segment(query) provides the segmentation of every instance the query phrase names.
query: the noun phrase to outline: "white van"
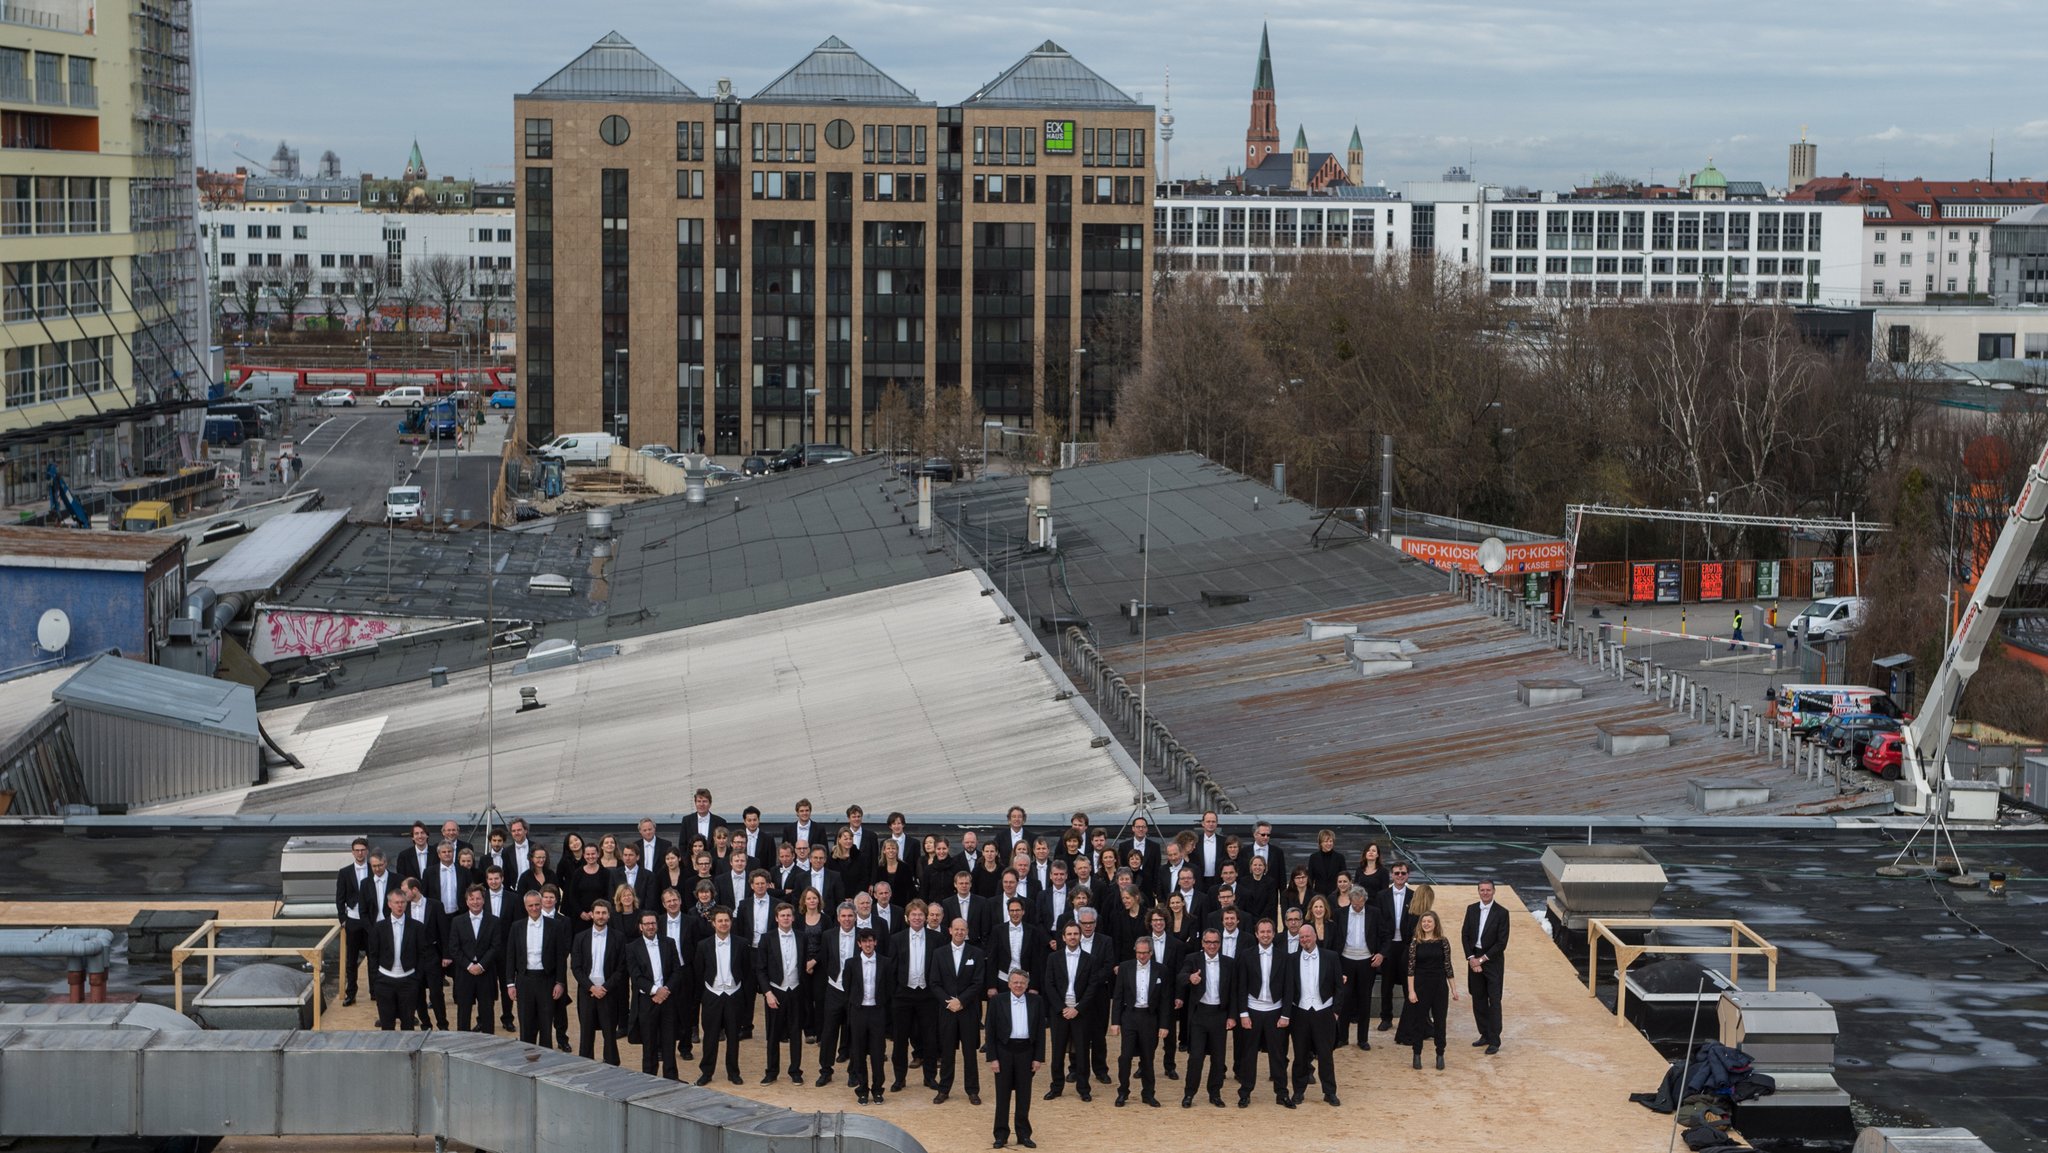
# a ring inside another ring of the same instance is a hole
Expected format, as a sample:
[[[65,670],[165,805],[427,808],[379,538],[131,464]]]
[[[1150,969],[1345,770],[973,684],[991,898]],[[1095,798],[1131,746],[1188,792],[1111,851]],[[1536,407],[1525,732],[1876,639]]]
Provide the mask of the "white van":
[[[232,399],[239,401],[262,401],[283,400],[290,401],[296,398],[297,374],[281,372],[253,372],[247,374],[232,395]]]
[[[558,460],[565,464],[605,464],[609,462],[612,449],[618,443],[615,436],[600,432],[565,433],[534,449],[535,455],[545,458]]]
[[[385,499],[385,513],[387,521],[415,521],[421,519],[423,508],[423,492],[420,486],[405,485],[388,487]]]
[[[1789,622],[1788,631],[1801,636],[1804,641],[1828,640],[1849,635],[1862,625],[1868,613],[1869,599],[1860,597],[1831,597],[1814,601]]]
[[[390,388],[379,397],[376,403],[381,407],[420,407],[427,401],[424,387],[409,385]]]

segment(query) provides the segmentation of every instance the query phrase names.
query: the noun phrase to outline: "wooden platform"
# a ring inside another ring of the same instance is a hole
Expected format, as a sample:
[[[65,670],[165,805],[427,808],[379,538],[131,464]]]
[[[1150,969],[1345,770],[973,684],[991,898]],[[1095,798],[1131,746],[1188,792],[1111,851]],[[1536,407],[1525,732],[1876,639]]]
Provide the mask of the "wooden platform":
[[[1315,1088],[1298,1110],[1280,1109],[1262,1085],[1245,1111],[1235,1108],[1234,1081],[1225,1085],[1230,1108],[1215,1110],[1198,1094],[1194,1109],[1179,1108],[1182,1083],[1159,1079],[1160,1108],[1113,1108],[1114,1086],[1083,1105],[1071,1092],[1056,1102],[1033,1101],[1034,1139],[1046,1150],[1099,1148],[1108,1132],[1174,1147],[1279,1148],[1295,1153],[1353,1153],[1362,1148],[1493,1153],[1524,1138],[1578,1153],[1646,1153],[1667,1148],[1670,1121],[1628,1101],[1628,1093],[1655,1091],[1666,1064],[1643,1038],[1590,997],[1571,964],[1545,937],[1533,916],[1517,920],[1508,956],[1502,1052],[1492,1058],[1473,1048],[1469,1000],[1452,1003],[1446,1072],[1410,1069],[1410,1053],[1391,1046],[1391,1033],[1373,1033],[1373,1051],[1344,1050],[1338,1057],[1339,1110],[1323,1105]],[[956,1077],[954,1098],[935,1107],[913,1068],[907,1089],[878,1107],[857,1105],[841,1067],[832,1086],[757,1085],[764,1065],[759,1041],[742,1046],[743,1087],[725,1084],[721,1070],[713,1085],[723,1091],[800,1110],[870,1111],[907,1129],[932,1153],[988,1148],[992,1122],[993,1088],[984,1065],[983,1106],[970,1106]],[[292,1138],[290,1149],[345,1149],[358,1153],[432,1148],[427,1139],[349,1140],[330,1143]],[[374,1012],[366,995],[346,1010],[335,999],[323,1022],[327,1029],[373,1028]],[[136,906],[123,904],[93,918],[67,902],[64,923],[125,924]],[[1465,885],[1440,888],[1439,905],[1455,927],[1474,893]],[[224,1141],[222,1150],[283,1150],[286,1142],[247,1137]],[[37,906],[18,902],[4,912],[21,924]],[[622,1042],[622,1065],[638,1068],[638,1051]],[[1524,906],[1512,890],[1502,888],[1498,899],[1510,909]],[[813,1052],[805,1051],[806,1082],[816,1075]]]

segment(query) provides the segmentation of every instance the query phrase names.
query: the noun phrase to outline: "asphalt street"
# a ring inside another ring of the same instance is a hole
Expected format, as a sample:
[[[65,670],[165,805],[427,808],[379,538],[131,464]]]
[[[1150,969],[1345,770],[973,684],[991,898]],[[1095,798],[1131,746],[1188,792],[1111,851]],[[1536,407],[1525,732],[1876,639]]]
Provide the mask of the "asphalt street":
[[[419,446],[400,440],[396,431],[402,416],[394,410],[369,407],[330,409],[299,407],[293,412],[293,429],[304,468],[291,489],[319,488],[326,508],[349,508],[351,520],[378,522],[383,519],[383,499],[388,486],[418,483],[425,491],[425,505],[436,517],[449,508],[459,517],[477,518],[487,514],[502,435],[486,435],[474,447],[483,451],[458,452],[449,444]],[[487,433],[498,431],[487,424]]]

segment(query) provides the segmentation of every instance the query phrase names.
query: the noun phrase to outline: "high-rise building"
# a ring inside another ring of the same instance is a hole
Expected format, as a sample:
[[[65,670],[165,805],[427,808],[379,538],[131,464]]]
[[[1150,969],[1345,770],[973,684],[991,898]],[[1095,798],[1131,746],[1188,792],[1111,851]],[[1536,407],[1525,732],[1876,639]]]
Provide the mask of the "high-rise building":
[[[1012,427],[1041,427],[1051,417],[1085,440],[1114,409],[1113,382],[1135,363],[1148,315],[1153,113],[1048,40],[954,105],[929,102],[832,37],[749,98],[722,80],[704,96],[613,33],[514,102],[522,315],[519,368],[527,437],[624,428],[631,442],[698,443],[718,453],[771,450],[807,440],[874,446],[873,420],[887,393],[903,387],[914,404],[974,407]]]
[[[191,147],[190,0],[21,0],[0,8],[0,235],[8,238],[0,286],[4,292],[0,443],[7,505],[34,502],[43,490],[45,470],[54,463],[75,489],[183,464],[180,437],[179,401],[206,396],[198,355],[210,341],[211,319],[200,294],[194,214],[197,199]]]
[[[1817,176],[1817,144],[1807,141],[1802,128],[1801,139],[1789,146],[1788,175],[1787,190],[1796,190]]]

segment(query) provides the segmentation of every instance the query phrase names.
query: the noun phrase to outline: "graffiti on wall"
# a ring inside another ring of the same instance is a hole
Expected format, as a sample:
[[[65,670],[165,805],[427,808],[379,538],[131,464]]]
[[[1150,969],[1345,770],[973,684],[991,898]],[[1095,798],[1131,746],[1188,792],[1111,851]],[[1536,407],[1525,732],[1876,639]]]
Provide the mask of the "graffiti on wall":
[[[259,635],[261,648],[267,648],[270,655],[258,660],[325,656],[369,645],[401,631],[397,623],[390,618],[339,613],[273,612],[268,614]]]

